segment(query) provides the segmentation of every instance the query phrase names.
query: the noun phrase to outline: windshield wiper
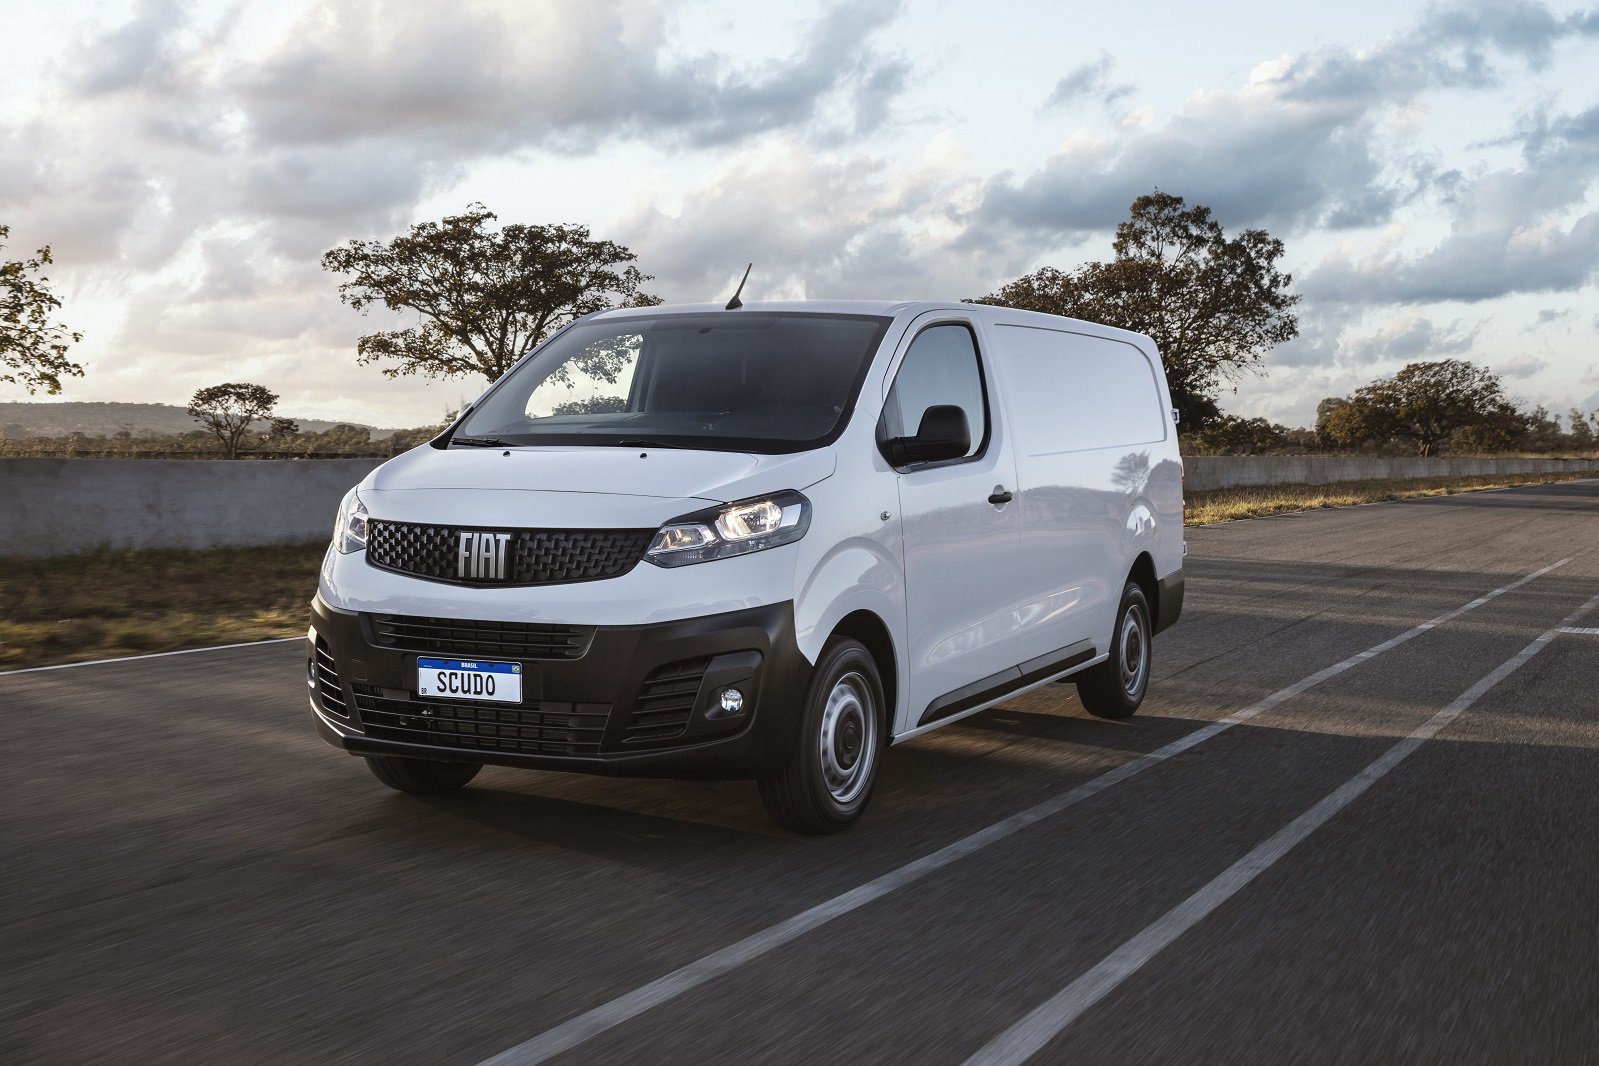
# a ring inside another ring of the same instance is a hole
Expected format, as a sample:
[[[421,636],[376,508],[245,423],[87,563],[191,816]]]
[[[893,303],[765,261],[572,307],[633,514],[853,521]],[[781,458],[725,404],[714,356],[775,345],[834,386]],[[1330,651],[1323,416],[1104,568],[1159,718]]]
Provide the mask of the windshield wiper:
[[[672,449],[684,449],[685,445],[671,443],[647,439],[628,438],[617,441],[617,446],[628,447],[650,447]]]
[[[493,437],[474,437],[457,435],[450,438],[450,443],[473,447],[499,447],[507,445],[504,440]]]

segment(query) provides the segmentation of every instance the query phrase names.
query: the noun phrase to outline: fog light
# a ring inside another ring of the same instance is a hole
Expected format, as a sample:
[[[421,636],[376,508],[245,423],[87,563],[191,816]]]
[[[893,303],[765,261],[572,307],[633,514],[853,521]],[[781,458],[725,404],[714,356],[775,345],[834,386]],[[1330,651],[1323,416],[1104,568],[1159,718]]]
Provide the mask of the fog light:
[[[743,707],[744,699],[742,692],[735,688],[727,688],[720,694],[720,708],[729,715],[737,715]]]

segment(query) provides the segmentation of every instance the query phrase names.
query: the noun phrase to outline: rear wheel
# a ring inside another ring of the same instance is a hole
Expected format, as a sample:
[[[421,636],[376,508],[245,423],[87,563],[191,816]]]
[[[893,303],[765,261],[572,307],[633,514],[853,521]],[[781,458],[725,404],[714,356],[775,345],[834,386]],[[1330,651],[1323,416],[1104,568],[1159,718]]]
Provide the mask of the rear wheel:
[[[874,786],[884,738],[884,707],[883,686],[873,657],[861,643],[844,637],[829,643],[814,669],[805,702],[799,741],[782,772],[760,782],[760,793],[768,811],[777,823],[796,832],[815,834],[834,832],[851,825],[865,808]]]
[[[1101,718],[1120,719],[1129,717],[1138,710],[1147,689],[1151,665],[1152,635],[1151,614],[1147,598],[1139,585],[1129,580],[1123,591],[1108,660],[1078,674],[1076,681],[1080,700],[1089,713]]]
[[[365,762],[375,777],[386,785],[399,791],[414,794],[437,794],[458,790],[472,780],[481,769],[481,763],[436,761],[385,756],[365,756]]]

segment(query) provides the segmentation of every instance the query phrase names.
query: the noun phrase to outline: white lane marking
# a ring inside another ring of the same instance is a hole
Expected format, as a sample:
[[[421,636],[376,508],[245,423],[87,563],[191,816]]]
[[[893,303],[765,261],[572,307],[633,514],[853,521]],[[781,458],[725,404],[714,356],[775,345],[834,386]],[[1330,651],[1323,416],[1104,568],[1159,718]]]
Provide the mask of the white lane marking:
[[[1271,694],[1256,703],[1066,791],[734,943],[592,1009],[484,1061],[480,1066],[525,1066],[547,1060],[773,950],[834,919],[854,911],[959,860],[1077,804],[1172,757],[1181,754],[1347,670],[1408,641],[1572,561],[1569,557],[1544,567]]]
[[[994,1066],[1024,1062],[1185,932],[1205,918],[1371,787],[1500,682],[1545,648],[1566,627],[1599,606],[1598,594],[1558,625],[1547,631],[1479,681],[1353,777],[1229,867],[1210,882],[1105,957],[1101,961],[991,1041],[967,1060],[967,1066]]]
[[[1560,629],[1561,634],[1576,635],[1599,635],[1599,627],[1588,627],[1566,626]]]
[[[306,637],[302,636],[279,638],[217,646],[169,651],[37,667],[0,671],[0,677],[14,675],[60,670],[78,667],[115,663],[162,657],[193,654],[267,645],[296,641],[304,641]]]

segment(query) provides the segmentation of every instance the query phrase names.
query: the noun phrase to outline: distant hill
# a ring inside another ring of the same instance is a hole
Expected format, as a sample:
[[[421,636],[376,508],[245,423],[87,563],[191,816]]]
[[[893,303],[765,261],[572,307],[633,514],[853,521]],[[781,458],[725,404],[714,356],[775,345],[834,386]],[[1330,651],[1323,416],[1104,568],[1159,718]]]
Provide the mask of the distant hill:
[[[75,433],[109,436],[125,430],[136,436],[165,436],[183,434],[201,428],[183,408],[166,404],[111,402],[0,402],[0,435],[10,438],[31,436],[62,437]],[[358,422],[338,422],[310,419],[295,419],[303,432],[322,432],[340,423],[368,428],[373,439],[382,439],[397,431],[393,428],[370,427]]]

